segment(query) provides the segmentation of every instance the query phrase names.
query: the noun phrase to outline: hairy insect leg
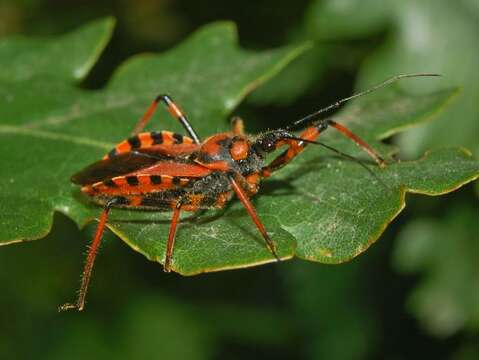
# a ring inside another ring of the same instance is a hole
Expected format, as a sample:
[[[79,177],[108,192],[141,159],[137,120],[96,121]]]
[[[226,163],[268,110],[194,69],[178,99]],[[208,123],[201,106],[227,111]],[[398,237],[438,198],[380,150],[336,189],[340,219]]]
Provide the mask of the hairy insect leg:
[[[231,178],[230,179],[231,184],[237,196],[247,211],[253,221],[260,232],[265,241],[268,248],[278,262],[281,260],[277,254],[276,247],[274,243],[269,236],[265,228],[255,210],[248,196],[238,183],[237,183],[235,179]]]
[[[116,201],[116,199],[113,199],[106,204],[100,216],[96,232],[89,248],[83,271],[82,275],[81,284],[78,294],[78,297],[75,303],[67,303],[60,306],[58,311],[63,311],[73,309],[80,311],[84,310],[86,295],[95,259],[97,254],[108,217],[109,211]]]
[[[277,139],[274,145],[277,148],[284,145],[288,145],[288,149],[281,154],[270,163],[262,169],[262,176],[267,177],[273,172],[286,165],[300,153],[301,153],[308,144],[308,142],[314,142],[322,132],[330,126],[334,127],[337,130],[343,135],[355,142],[358,146],[377,162],[380,167],[385,167],[385,160],[379,155],[363,140],[346,127],[330,119],[325,119],[320,121],[317,125],[308,128],[303,131],[298,138],[293,138],[286,135]],[[303,142],[300,140],[302,139],[306,140]]]
[[[140,119],[134,129],[131,135],[136,135],[142,131],[151,118],[155,111],[159,102],[162,102],[166,105],[169,112],[174,118],[178,120],[195,143],[199,144],[200,140],[197,134],[194,130],[186,116],[180,109],[172,99],[167,95],[158,95],[153,101],[147,110],[144,114]]]
[[[164,269],[165,272],[171,272],[171,261],[173,254],[175,240],[175,236],[181,208],[181,202],[179,202],[173,210],[172,220],[171,221],[169,233],[165,258]]]
[[[380,156],[363,140],[343,125],[340,124],[330,119],[326,119],[322,121],[325,123],[324,127],[331,126],[338,130],[339,132],[353,141],[372,158],[377,162],[380,167],[384,167],[385,163],[384,159]]]

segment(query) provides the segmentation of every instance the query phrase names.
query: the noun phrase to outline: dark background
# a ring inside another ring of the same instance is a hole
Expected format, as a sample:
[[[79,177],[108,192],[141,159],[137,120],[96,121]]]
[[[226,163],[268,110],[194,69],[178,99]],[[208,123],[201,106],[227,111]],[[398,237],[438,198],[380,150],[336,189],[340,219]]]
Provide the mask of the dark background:
[[[46,239],[0,248],[0,359],[83,359],[87,358],[240,359],[247,358],[280,359],[409,359],[414,358],[479,359],[479,242],[477,189],[471,184],[459,191],[439,198],[411,197],[408,207],[369,251],[349,263],[337,266],[312,263],[298,260],[248,269],[215,273],[188,278],[173,274],[164,274],[159,264],[150,262],[111,235],[107,236],[97,262],[85,313],[57,313],[55,307],[71,297],[71,290],[77,286],[86,245],[92,230],[79,231],[73,222],[61,215],[56,216],[53,231]],[[255,93],[236,111],[241,114],[286,122],[352,92],[358,80],[369,82],[372,64],[377,64],[383,52],[396,47],[408,49],[401,41],[401,17],[416,19],[409,26],[421,26],[430,19],[425,14],[452,19],[447,32],[465,32],[455,41],[451,38],[441,59],[432,50],[409,65],[422,72],[429,62],[449,75],[451,83],[464,87],[462,101],[474,109],[479,106],[479,90],[469,85],[462,74],[461,57],[479,58],[479,9],[474,0],[452,1],[417,1],[418,5],[388,9],[387,1],[272,1],[190,1],[118,0],[114,1],[2,0],[0,4],[0,36],[19,33],[30,35],[54,35],[70,30],[90,20],[109,15],[115,16],[118,22],[114,37],[88,79],[81,85],[87,88],[101,88],[117,66],[131,55],[146,51],[163,52],[205,23],[229,18],[237,23],[242,47],[259,50],[308,39],[317,41],[317,49],[290,67],[291,88],[276,92],[267,87]],[[457,106],[448,112],[464,128],[452,140],[446,132],[430,127],[434,137],[418,144],[414,138],[403,137],[395,140],[407,147],[403,156],[418,156],[424,147],[451,143],[477,149],[469,134],[478,128],[466,128],[479,119]],[[334,11],[345,4],[360,4],[346,16],[334,18]],[[392,75],[405,71],[389,62],[379,71]],[[438,42],[444,29],[434,27],[428,42]]]

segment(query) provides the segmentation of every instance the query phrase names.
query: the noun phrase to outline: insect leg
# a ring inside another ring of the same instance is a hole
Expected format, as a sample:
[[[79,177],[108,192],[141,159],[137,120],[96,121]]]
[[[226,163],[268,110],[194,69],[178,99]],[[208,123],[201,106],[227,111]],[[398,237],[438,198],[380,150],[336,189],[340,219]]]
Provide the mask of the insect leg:
[[[236,180],[230,177],[230,182],[236,194],[243,205],[252,219],[265,241],[268,248],[278,262],[280,259],[276,252],[276,247],[274,243],[269,236],[264,226],[260,220],[248,196],[241,187],[236,181]]]
[[[175,239],[176,230],[179,218],[182,203],[179,201],[173,210],[173,214],[171,222],[170,227],[165,258],[164,269],[165,272],[171,272],[171,261],[173,254]]]
[[[385,160],[375,152],[367,143],[344,126],[330,119],[325,119],[320,121],[317,125],[306,129],[300,134],[299,138],[310,141],[316,140],[319,135],[330,126],[334,127],[339,132],[353,141],[372,158],[378,163],[380,167],[385,167]],[[275,145],[275,149],[283,145],[287,145],[290,147],[276,158],[268,165],[262,169],[262,176],[267,177],[274,171],[282,167],[288,163],[308,145],[307,141],[303,142],[296,138],[290,138],[286,135],[277,139]]]
[[[276,140],[275,147],[276,149],[284,145],[288,145],[288,149],[286,150],[277,157],[269,164],[267,166],[263,167],[261,173],[263,177],[268,177],[273,172],[281,168],[287,164],[295,157],[304,150],[308,143],[282,137]],[[299,137],[306,140],[315,140],[323,130],[315,126],[306,129],[301,133]]]
[[[170,114],[180,122],[188,134],[193,139],[195,143],[199,144],[200,140],[197,134],[189,122],[186,116],[175,103],[168,95],[158,95],[153,101],[147,110],[144,114],[140,119],[134,129],[131,135],[136,135],[142,131],[151,118],[155,111],[159,102],[163,102],[167,107]]]
[[[95,235],[93,239],[89,248],[82,275],[82,279],[76,303],[67,303],[59,307],[59,311],[63,311],[71,309],[75,309],[81,312],[84,308],[86,295],[95,259],[98,252],[99,247],[107,220],[109,211],[114,204],[117,203],[118,199],[114,198],[107,203],[104,207],[103,211],[100,216],[99,221]]]
[[[321,122],[325,123],[324,127],[331,126],[338,130],[339,132],[353,141],[372,158],[378,163],[380,167],[384,167],[385,163],[384,159],[375,152],[367,143],[344,126],[330,119],[326,119]]]

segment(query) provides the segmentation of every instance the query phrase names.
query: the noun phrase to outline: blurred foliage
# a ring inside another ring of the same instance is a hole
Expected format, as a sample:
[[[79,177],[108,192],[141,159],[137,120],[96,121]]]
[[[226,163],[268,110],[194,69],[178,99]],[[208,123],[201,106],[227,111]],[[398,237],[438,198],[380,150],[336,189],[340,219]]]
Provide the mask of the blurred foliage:
[[[306,14],[301,39],[315,39],[318,55],[324,49],[340,48],[341,44],[355,48],[359,45],[368,48],[375,46],[360,63],[358,88],[363,89],[393,74],[412,72],[441,72],[445,84],[461,85],[462,92],[453,104],[438,119],[416,131],[411,131],[399,137],[400,153],[413,158],[426,149],[451,144],[466,146],[477,154],[479,149],[477,137],[479,133],[479,81],[474,65],[479,63],[479,15],[477,1],[429,1],[325,0],[312,2]],[[479,214],[476,200],[472,200],[470,192],[468,198],[451,202],[453,209],[442,215],[443,221],[429,218],[416,220],[403,230],[396,254],[399,264],[398,269],[406,272],[408,262],[415,260],[415,254],[429,260],[416,265],[413,269],[427,273],[427,279],[419,283],[410,296],[409,306],[425,328],[435,335],[448,336],[467,327],[471,333],[478,333],[475,326],[479,301],[477,297],[478,290],[472,286],[477,283],[476,265],[479,254],[473,250],[477,242],[478,227],[474,220]],[[423,91],[428,89],[429,84],[421,82],[400,85],[409,90]],[[463,358],[476,358],[478,353],[473,347],[461,353]],[[318,72],[324,71],[324,57],[317,56]],[[306,86],[311,84],[292,74],[291,78]],[[274,80],[265,87],[275,88]],[[335,59],[331,53],[326,59]],[[296,70],[291,67],[287,70],[292,73]],[[294,82],[294,88],[301,87]],[[444,242],[447,246],[440,246]]]
[[[330,268],[315,267],[303,264],[282,271],[286,280],[285,287],[289,290],[287,296],[294,307],[297,318],[305,329],[316,329],[307,333],[305,340],[305,353],[309,359],[359,359],[371,357],[377,348],[379,340],[380,323],[374,310],[369,306],[366,282],[360,277],[365,274],[361,271],[361,263],[355,262],[345,266]],[[328,279],[328,286],[322,286],[320,281],[324,278]],[[348,339],[348,346],[344,346],[344,339]]]
[[[479,18],[477,2],[472,1],[426,0],[385,1],[373,0],[314,0],[305,16],[305,24],[302,30],[302,38],[317,40],[319,49],[331,47],[331,42],[336,44],[346,41],[356,40],[386,32],[380,41],[376,40],[377,49],[370,53],[362,64],[359,74],[359,88],[365,88],[395,74],[417,72],[435,72],[444,75],[444,84],[453,85],[461,85],[463,92],[455,102],[439,119],[417,131],[400,136],[403,153],[416,156],[434,146],[453,145],[467,146],[473,152],[479,151],[479,142],[476,136],[479,132],[479,77],[477,71],[471,71],[479,61],[479,48],[473,45],[479,43]],[[408,89],[431,90],[431,84],[417,82],[413,84],[404,84]],[[324,62],[318,56],[319,69],[322,69]],[[304,77],[296,77],[300,80]]]
[[[394,27],[384,44],[368,58],[360,74],[360,85],[365,86],[392,72],[429,71],[441,73],[446,84],[461,84],[462,92],[454,103],[435,121],[410,135],[404,135],[399,142],[405,153],[416,155],[428,148],[446,145],[462,145],[479,154],[479,142],[476,136],[479,132],[479,74],[475,71],[471,71],[479,61],[479,47],[470,45],[479,43],[479,16],[475,16],[462,4],[445,0],[416,1],[408,0],[399,2],[392,1],[388,7],[391,11]],[[417,89],[424,89],[424,84],[414,84]]]
[[[449,336],[463,329],[474,331],[479,330],[479,269],[478,265],[479,253],[478,234],[470,229],[477,229],[477,217],[479,208],[464,204],[453,204],[438,218],[422,218],[411,221],[401,230],[396,246],[395,263],[398,270],[405,273],[422,272],[418,285],[412,292],[409,297],[408,305],[425,327],[434,334],[440,336]]]
[[[30,359],[33,352],[36,359],[81,359],[93,354],[98,358],[139,359],[161,356],[182,359],[209,359],[213,349],[218,349],[220,340],[234,341],[238,339],[265,346],[279,346],[290,337],[293,331],[288,319],[276,309],[267,307],[263,309],[233,300],[222,302],[221,297],[228,296],[232,289],[220,290],[209,299],[194,296],[201,288],[201,284],[191,286],[189,278],[172,277],[155,270],[157,266],[141,268],[145,262],[141,256],[135,260],[131,258],[131,251],[109,236],[104,247],[108,248],[103,255],[112,254],[97,263],[95,281],[96,293],[92,296],[87,313],[57,313],[53,305],[69,294],[64,285],[77,277],[84,247],[80,235],[72,222],[59,215],[52,233],[45,240],[48,246],[36,246],[37,242],[11,247],[4,247],[0,253],[0,262],[4,269],[14,269],[17,262],[23,265],[17,269],[15,276],[7,271],[1,271],[2,295],[0,301],[2,312],[0,327],[2,334],[9,334],[8,342],[3,335],[0,344],[0,358]],[[139,283],[148,284],[148,276],[159,281],[152,291],[146,286],[138,288]],[[17,347],[24,339],[30,339],[29,347]],[[39,333],[39,329],[49,327],[49,331]],[[238,276],[242,286],[248,286]],[[169,296],[164,289],[169,287]],[[176,297],[170,294],[176,290]],[[122,281],[111,281],[116,278]]]
[[[331,1],[315,1],[318,16],[313,16],[308,23],[320,34],[331,33],[339,39],[355,39],[376,34],[387,28],[385,38],[364,62],[359,73],[359,88],[364,88],[394,73],[405,73],[413,71],[436,72],[443,74],[445,83],[462,86],[462,92],[453,104],[435,121],[416,131],[401,135],[399,142],[402,154],[414,157],[425,149],[450,144],[466,146],[477,154],[479,150],[477,135],[479,131],[479,79],[473,65],[479,63],[479,49],[476,45],[479,41],[479,16],[477,2],[469,1],[394,1],[382,2],[380,7],[377,0],[357,1]],[[434,334],[444,336],[450,335],[467,327],[473,332],[477,332],[477,313],[479,306],[478,289],[473,288],[477,281],[476,265],[479,254],[474,249],[477,245],[477,225],[474,221],[479,214],[475,200],[455,201],[442,220],[428,218],[415,220],[402,230],[396,254],[400,270],[425,271],[426,280],[420,283],[410,296],[409,304],[424,326]],[[428,88],[428,83],[412,83],[414,89],[422,91]],[[414,259],[422,260],[414,264]]]
[[[39,359],[106,356],[146,358],[165,356],[177,358],[272,358],[391,359],[431,357],[466,360],[479,358],[476,292],[477,277],[466,283],[476,273],[474,262],[477,257],[477,196],[470,186],[444,200],[423,198],[410,207],[366,255],[339,267],[293,262],[237,272],[227,272],[192,278],[164,275],[159,267],[139,256],[110,236],[97,262],[87,312],[57,315],[54,306],[69,296],[83,258],[84,247],[91,234],[81,234],[69,220],[58,214],[52,232],[45,241],[0,248],[0,335],[0,358]],[[225,1],[85,0],[1,0],[0,5],[0,35],[19,33],[42,35],[61,33],[98,17],[113,14],[118,20],[118,27],[105,55],[81,86],[102,87],[120,62],[132,54],[142,51],[157,51],[170,47],[199,26],[215,20],[231,19],[238,23],[242,44],[252,48],[266,48],[311,39],[317,41],[316,48],[287,69],[238,111],[254,123],[260,118],[285,123],[352,92],[355,77],[359,77],[357,89],[403,71],[439,71],[444,74],[443,83],[463,87],[462,94],[442,117],[442,121],[429,124],[423,131],[412,130],[401,141],[401,152],[410,156],[431,145],[460,144],[477,150],[477,73],[476,69],[479,4],[476,0],[446,1],[302,0],[294,2],[261,1],[255,2]],[[395,267],[409,275],[399,275],[392,270],[390,260],[394,249],[393,242],[401,227],[411,219],[415,222],[403,230],[395,255]],[[399,260],[405,251],[410,255],[411,267]],[[419,48],[413,46],[425,35],[432,39]],[[426,89],[409,83],[402,85],[417,92]],[[430,309],[430,300],[438,307]]]

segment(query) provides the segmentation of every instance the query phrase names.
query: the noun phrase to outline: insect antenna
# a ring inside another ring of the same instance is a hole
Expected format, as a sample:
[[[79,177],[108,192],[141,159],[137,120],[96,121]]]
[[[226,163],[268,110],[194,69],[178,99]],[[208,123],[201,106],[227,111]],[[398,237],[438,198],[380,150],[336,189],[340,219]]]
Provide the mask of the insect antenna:
[[[311,144],[319,145],[345,158],[351,160],[355,162],[361,166],[373,177],[387,190],[390,191],[390,187],[375,174],[364,162],[357,158],[353,156],[343,152],[331,146],[321,142],[317,141],[300,138],[300,137],[289,136],[285,138],[293,140],[300,141]]]
[[[441,76],[440,74],[430,73],[416,73],[412,74],[401,74],[388,79],[368,89],[345,98],[341,99],[330,105],[324,108],[318,110],[294,122],[286,127],[285,130],[289,130],[291,131],[306,127],[314,123],[318,119],[321,114],[328,112],[339,107],[344,103],[362,96],[366,95],[386,86],[391,84],[399,80],[404,78],[423,77],[434,77]]]

